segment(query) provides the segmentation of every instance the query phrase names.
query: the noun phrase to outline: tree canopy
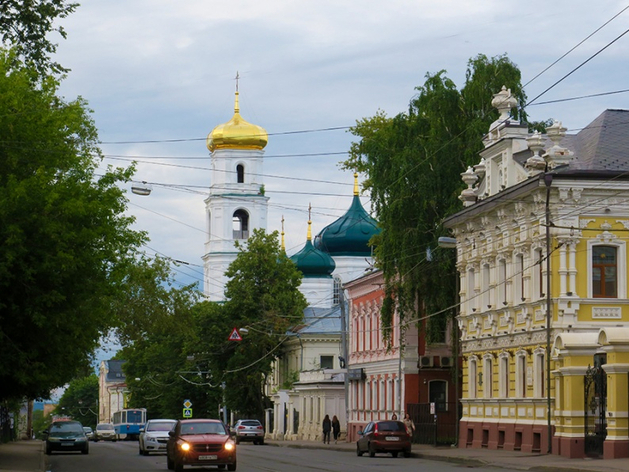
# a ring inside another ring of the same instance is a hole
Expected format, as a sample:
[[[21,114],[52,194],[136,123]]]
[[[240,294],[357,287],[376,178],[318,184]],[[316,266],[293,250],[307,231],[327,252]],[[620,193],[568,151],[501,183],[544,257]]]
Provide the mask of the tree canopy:
[[[520,82],[520,71],[505,55],[489,59],[483,54],[469,60],[464,87],[459,90],[443,71],[427,75],[424,84],[416,89],[418,93],[410,102],[408,111],[391,118],[379,111],[372,117],[359,120],[351,131],[359,140],[351,145],[350,156],[342,166],[366,174],[365,186],[370,192],[376,217],[382,230],[376,241],[376,264],[383,272],[388,303],[383,304],[382,320],[385,327],[390,326],[394,309],[398,308],[402,321],[420,320],[426,315],[440,312],[455,301],[454,255],[437,250],[439,237],[448,235],[440,223],[445,217],[461,209],[458,197],[463,187],[460,175],[470,165],[477,163],[478,153],[483,147],[482,138],[499,114],[491,105],[492,97],[504,86],[509,87],[523,109],[526,97]],[[455,312],[451,310],[430,318],[428,324],[428,341],[442,341],[447,318]],[[527,119],[524,113],[519,119]]]
[[[85,426],[90,426],[94,429],[98,422],[98,413],[99,409],[98,400],[99,379],[97,375],[92,374],[86,377],[80,377],[72,380],[60,398],[54,413],[60,416],[66,416],[81,422]]]
[[[199,347],[207,352],[207,364],[213,372],[218,373],[213,377],[225,382],[227,407],[246,415],[261,418],[265,409],[271,405],[263,389],[266,378],[271,372],[273,360],[281,354],[281,347],[289,328],[301,322],[307,303],[299,288],[303,276],[280,247],[277,231],[267,235],[263,230],[254,230],[250,238],[243,244],[238,246],[241,251],[225,273],[230,279],[226,287],[226,301],[221,307],[208,307],[198,312],[199,338]],[[227,340],[233,327],[248,329],[241,342]]]
[[[65,18],[76,9],[79,3],[70,3],[65,0],[0,0],[0,35],[5,46],[12,47],[16,52],[16,59],[33,67],[38,73],[45,75],[50,72],[54,73],[68,71],[59,64],[51,60],[52,55],[56,52],[57,45],[49,40],[46,36],[51,32],[55,31],[63,38],[67,37],[63,27],[54,23],[59,19]]]
[[[0,399],[25,396],[29,398],[47,397],[51,389],[65,384],[90,362],[89,357],[102,333],[114,322],[110,304],[125,290],[122,284],[126,270],[135,263],[136,250],[146,239],[146,234],[130,229],[134,218],[125,216],[127,200],[118,184],[130,180],[134,169],[109,168],[96,170],[101,160],[96,129],[84,100],[65,101],[57,95],[59,82],[51,77],[41,77],[34,68],[16,64],[14,51],[0,51],[0,342],[3,347],[0,359]]]

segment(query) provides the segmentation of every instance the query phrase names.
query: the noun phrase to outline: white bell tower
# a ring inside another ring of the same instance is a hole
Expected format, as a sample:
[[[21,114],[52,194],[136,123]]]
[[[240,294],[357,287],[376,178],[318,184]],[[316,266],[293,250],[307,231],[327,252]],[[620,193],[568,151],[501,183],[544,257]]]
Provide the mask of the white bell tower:
[[[263,156],[268,137],[264,128],[247,122],[240,116],[238,88],[236,89],[234,114],[230,121],[216,127],[207,137],[207,147],[211,153],[211,183],[209,197],[205,200],[206,208],[206,228],[208,236],[205,244],[204,265],[204,293],[209,301],[225,301],[224,292],[227,279],[225,272],[239,252],[235,247],[235,241],[246,241],[254,229],[267,229],[268,198],[264,195],[263,172]]]

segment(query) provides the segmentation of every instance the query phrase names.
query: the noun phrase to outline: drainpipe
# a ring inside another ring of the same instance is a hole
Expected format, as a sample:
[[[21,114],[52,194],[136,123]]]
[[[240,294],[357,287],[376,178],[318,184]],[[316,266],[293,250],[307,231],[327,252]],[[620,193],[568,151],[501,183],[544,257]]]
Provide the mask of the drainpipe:
[[[550,262],[551,254],[550,221],[550,194],[553,175],[545,172],[544,177],[544,182],[546,186],[545,218],[546,220],[546,270],[547,274],[546,287],[546,363],[547,376],[546,378],[547,408],[548,447],[547,454],[552,453],[552,434],[551,411],[551,322],[552,318],[551,313],[551,266]]]

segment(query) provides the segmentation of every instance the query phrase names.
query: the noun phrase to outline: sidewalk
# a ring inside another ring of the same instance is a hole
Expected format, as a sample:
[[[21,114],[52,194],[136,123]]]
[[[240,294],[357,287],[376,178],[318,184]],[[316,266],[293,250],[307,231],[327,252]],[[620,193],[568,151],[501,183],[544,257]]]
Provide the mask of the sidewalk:
[[[0,444],[0,471],[21,472],[43,472],[45,466],[44,457],[43,442],[39,440],[23,440],[19,441]]]
[[[461,449],[450,447],[435,447],[427,445],[413,444],[412,457],[433,460],[451,462],[469,466],[488,466],[520,470],[557,472],[629,472],[629,458],[609,460],[597,459],[569,459],[552,454],[524,453],[508,451],[483,449]],[[317,449],[326,449],[344,451],[355,454],[356,447],[354,443],[323,444],[318,442],[308,441],[289,441],[265,440],[265,443],[272,446]]]

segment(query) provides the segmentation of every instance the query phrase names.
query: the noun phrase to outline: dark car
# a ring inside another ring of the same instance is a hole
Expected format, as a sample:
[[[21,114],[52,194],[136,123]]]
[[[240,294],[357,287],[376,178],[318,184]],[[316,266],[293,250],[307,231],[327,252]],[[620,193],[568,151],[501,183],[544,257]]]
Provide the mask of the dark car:
[[[232,429],[235,437],[236,444],[238,444],[242,441],[251,441],[255,444],[264,445],[264,428],[260,421],[251,419],[241,419],[236,422]]]
[[[178,420],[173,430],[169,432],[169,439],[167,445],[167,465],[168,469],[182,472],[185,465],[202,466],[210,465],[222,467],[227,466],[228,471],[235,471],[237,466],[236,445],[224,424],[220,420],[204,419]]]
[[[357,432],[360,436],[357,442],[357,455],[361,456],[368,451],[370,457],[374,457],[376,453],[389,453],[396,458],[401,451],[405,457],[410,457],[411,453],[411,437],[404,423],[400,421],[389,420],[381,421],[371,422],[366,426],[364,430]]]
[[[83,429],[88,439],[89,440],[93,440],[94,436],[94,433],[91,427],[87,426],[84,426]]]
[[[84,454],[89,454],[89,442],[81,423],[76,421],[54,421],[44,432],[45,438],[45,452],[48,456],[54,451],[79,451]]]

